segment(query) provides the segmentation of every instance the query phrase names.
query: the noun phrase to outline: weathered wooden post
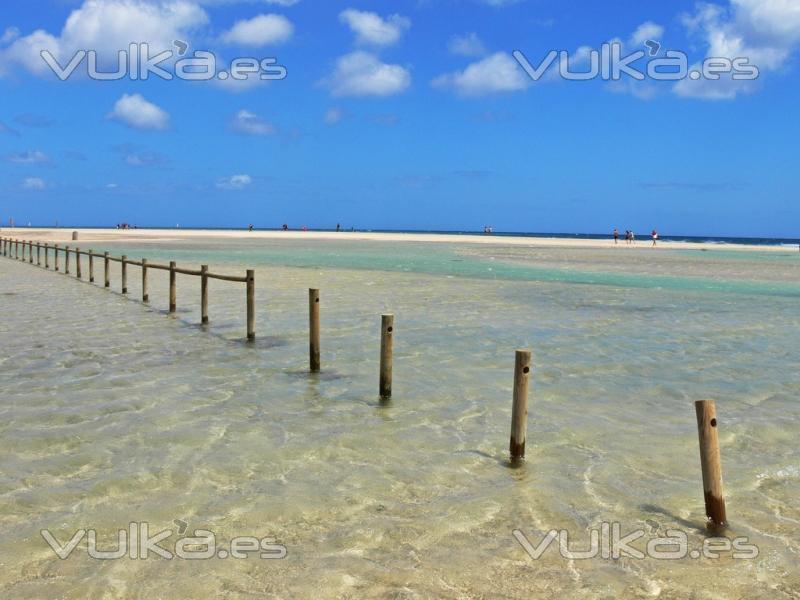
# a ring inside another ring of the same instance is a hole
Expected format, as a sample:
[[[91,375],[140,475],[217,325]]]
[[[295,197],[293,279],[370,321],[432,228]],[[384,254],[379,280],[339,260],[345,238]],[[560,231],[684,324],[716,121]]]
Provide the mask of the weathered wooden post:
[[[708,525],[717,528],[724,527],[727,523],[726,509],[723,492],[721,469],[721,459],[719,447],[715,404],[712,400],[695,401],[698,430],[702,475],[706,515],[708,520]]]
[[[28,245],[29,263],[33,265],[33,251],[32,253],[33,247],[33,242],[29,240]]]
[[[37,242],[36,246],[37,250],[37,266],[41,266],[41,243]]]
[[[176,313],[176,270],[175,272],[176,264],[175,260],[169,263],[169,313]]]
[[[82,278],[81,263],[81,256],[80,249],[76,248],[75,252],[76,260],[76,277],[80,279]]]
[[[64,272],[65,274],[69,274],[70,272],[69,267],[70,257],[69,246],[65,246],[65,268]]]
[[[78,232],[79,231],[73,231],[72,234],[72,240],[75,241],[79,239]]]
[[[393,350],[393,314],[383,314],[381,320],[381,336],[380,359],[379,388],[380,399],[387,399],[391,398],[392,390],[392,372]]]
[[[149,302],[148,282],[147,277],[147,261],[146,257],[141,259],[142,267],[141,265],[142,277],[142,301],[145,303]]]
[[[309,289],[309,338],[310,368],[311,372],[320,372],[320,300],[319,289]]]
[[[124,254],[121,258],[121,278],[122,294],[127,294],[128,291],[127,286],[127,256]]]
[[[246,311],[247,329],[247,339],[251,340],[255,339],[255,287],[254,270],[246,270],[246,299],[247,307]]]
[[[54,244],[54,270],[58,272],[59,270],[59,246],[58,244]]]
[[[17,239],[15,239],[15,259],[19,260],[19,240]]]
[[[510,443],[511,462],[517,462],[524,459],[527,426],[529,378],[531,359],[531,350],[516,350],[515,361],[513,396]]]
[[[201,323],[206,325],[209,321],[208,310],[208,265],[201,265],[200,272],[201,270]]]
[[[89,265],[89,282],[92,283],[95,281],[94,274],[94,254],[93,249],[89,249],[89,255],[88,259]]]
[[[49,244],[45,243],[44,247],[45,253],[44,251],[45,257],[45,269],[49,269]]]
[[[109,252],[105,251],[104,254],[104,287],[110,287],[110,263]]]

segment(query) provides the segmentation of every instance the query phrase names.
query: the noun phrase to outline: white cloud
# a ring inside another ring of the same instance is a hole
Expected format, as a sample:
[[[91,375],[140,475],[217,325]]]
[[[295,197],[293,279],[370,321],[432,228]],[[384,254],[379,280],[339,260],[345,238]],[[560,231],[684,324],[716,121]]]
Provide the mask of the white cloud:
[[[660,42],[663,38],[664,32],[664,27],[651,21],[648,21],[641,24],[633,33],[629,41],[630,47],[643,46],[645,41],[651,40]]]
[[[13,135],[11,136],[19,137],[19,132],[9,126],[1,121],[0,122],[0,134]]]
[[[0,51],[0,65],[18,64],[35,74],[51,74],[50,70],[39,55],[42,50],[49,50],[63,66],[78,49],[95,49],[101,58],[116,60],[116,51],[126,49],[133,42],[148,42],[154,54],[163,50],[174,49],[172,42],[176,39],[188,41],[196,31],[208,23],[208,16],[198,4],[189,0],[85,0],[81,6],[70,13],[61,31],[57,36],[44,30],[40,29],[17,39],[7,48]]]
[[[4,45],[8,44],[16,39],[20,36],[20,30],[16,27],[7,27],[1,37],[0,35],[0,45]]]
[[[31,177],[24,179],[21,185],[22,188],[28,190],[40,190],[45,189],[46,185],[43,179],[36,177]]]
[[[526,89],[530,81],[518,63],[508,54],[504,52],[498,52],[469,65],[464,70],[440,76],[433,80],[432,85],[439,88],[451,88],[461,95],[468,96],[477,96],[495,93],[519,91]]]
[[[339,107],[332,107],[326,111],[324,118],[324,122],[329,125],[332,125],[337,123],[344,119],[346,115],[346,111]]]
[[[165,130],[169,125],[169,116],[167,112],[145,99],[139,94],[128,95],[124,94],[115,104],[114,109],[109,117],[136,129]]]
[[[217,184],[216,184],[219,189],[234,190],[240,190],[245,188],[252,183],[252,178],[246,174],[236,174],[236,175],[218,180]]]
[[[466,56],[480,56],[486,54],[486,48],[476,33],[472,32],[467,34],[459,36],[455,36],[451,38],[448,44],[448,49],[452,54]]]
[[[361,51],[357,51],[343,56],[338,59],[333,74],[322,82],[331,90],[333,96],[389,96],[402,92],[409,87],[411,80],[410,72],[402,66],[382,63],[375,55]]]
[[[800,3],[794,0],[731,0],[728,9],[716,4],[701,4],[693,15],[684,15],[683,22],[689,33],[702,37],[707,45],[706,57],[735,59],[745,57],[749,59],[749,63],[758,66],[762,77],[764,72],[781,70],[800,43]],[[753,92],[757,81],[735,80],[730,76],[721,76],[720,80],[697,79],[684,79],[674,86],[673,91],[679,96],[713,100],[732,99],[741,93]],[[689,68],[695,70],[701,68],[698,63]]]
[[[341,22],[347,24],[356,35],[359,43],[383,46],[391,45],[398,42],[404,31],[408,29],[411,23],[408,18],[395,14],[389,16],[384,19],[376,13],[367,11],[360,11],[350,8],[340,12],[339,18]]]
[[[246,46],[257,47],[284,42],[292,37],[294,30],[294,26],[285,16],[274,14],[262,14],[247,20],[237,21],[231,29],[222,34],[221,38],[223,42],[230,44],[237,44]]]
[[[34,150],[32,151],[27,151],[18,153],[14,153],[4,156],[3,159],[8,162],[19,164],[45,164],[50,163],[51,160],[49,156],[38,150]]]
[[[263,136],[275,134],[277,130],[273,124],[259,117],[253,113],[243,109],[238,112],[231,122],[231,128],[236,132],[248,135]]]

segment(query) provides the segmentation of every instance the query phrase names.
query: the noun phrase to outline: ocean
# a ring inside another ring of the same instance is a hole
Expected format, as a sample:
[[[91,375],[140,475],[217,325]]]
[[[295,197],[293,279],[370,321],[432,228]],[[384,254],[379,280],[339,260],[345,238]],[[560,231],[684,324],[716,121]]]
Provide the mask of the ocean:
[[[140,304],[139,268],[129,267],[129,296],[119,294],[119,264],[112,263],[112,289],[0,257],[0,341],[0,596],[11,598],[187,598],[210,597],[421,598],[796,597],[800,588],[800,448],[800,369],[800,252],[748,252],[716,247],[706,250],[527,247],[479,244],[199,238],[188,241],[92,243],[94,250],[228,273],[256,270],[256,341],[246,342],[244,285],[211,280],[209,327],[200,326],[199,278],[178,276],[178,313],[169,316],[167,273],[150,271],[150,305]],[[233,538],[252,536],[281,551],[268,556],[188,558],[91,558],[87,536],[61,561],[42,536],[45,529],[63,544],[79,530],[96,531],[97,548],[112,551],[132,524],[148,523],[149,531],[175,530],[160,546],[175,549],[179,535],[211,531],[218,549],[230,550]],[[694,402],[716,400],[730,537],[757,548],[757,557],[690,555],[707,545]],[[521,535],[535,547],[552,529],[567,532],[571,549],[589,549],[593,530],[643,534],[633,545],[643,551],[647,540],[682,531],[688,550],[682,557],[564,557],[554,544],[534,559],[520,542]],[[515,351],[527,347],[533,352],[526,461],[516,469],[507,461]],[[393,398],[387,404],[377,398],[380,314],[395,314]],[[307,373],[309,287],[321,289],[322,372]]]

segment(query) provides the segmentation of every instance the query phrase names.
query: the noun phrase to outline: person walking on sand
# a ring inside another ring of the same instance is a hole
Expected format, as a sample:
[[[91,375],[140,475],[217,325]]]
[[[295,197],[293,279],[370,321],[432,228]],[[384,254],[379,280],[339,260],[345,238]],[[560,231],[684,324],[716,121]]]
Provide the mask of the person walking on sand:
[[[633,230],[631,230],[630,233],[631,241],[632,245],[635,245],[636,241],[635,234]]]
[[[652,241],[652,245],[654,248],[657,244],[658,237],[658,233],[656,229],[653,229],[651,233]]]
[[[613,233],[614,244],[616,245],[618,244],[619,234],[618,229],[616,228],[614,228]]]

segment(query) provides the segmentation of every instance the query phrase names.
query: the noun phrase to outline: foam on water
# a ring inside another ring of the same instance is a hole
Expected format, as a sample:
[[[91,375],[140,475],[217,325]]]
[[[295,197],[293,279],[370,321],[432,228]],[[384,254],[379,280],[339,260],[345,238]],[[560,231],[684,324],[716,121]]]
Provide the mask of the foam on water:
[[[149,308],[138,303],[138,269],[129,270],[130,298],[27,265],[0,259],[0,334],[4,349],[0,365],[0,597],[67,597],[528,597],[688,596],[694,589],[732,598],[792,594],[800,588],[798,519],[800,406],[796,350],[800,343],[800,256],[777,253],[593,250],[373,243],[261,241],[252,243],[204,241],[106,248],[114,253],[238,273],[256,266],[258,340],[244,344],[244,286],[212,280],[209,328],[199,327],[199,281],[179,276],[177,317],[167,317],[167,275],[151,271]],[[694,549],[705,537],[693,399],[716,399],[731,533],[748,535],[761,549],[757,560],[564,560],[553,550],[534,562],[511,534],[518,528],[538,542],[550,528],[567,528],[580,546],[600,522],[619,521],[624,531],[683,529]],[[289,549],[285,560],[89,560],[83,548],[65,561],[57,560],[38,532],[47,527],[62,541],[79,528],[94,528],[107,546],[130,521],[148,521],[152,532],[174,526],[175,518],[215,532],[221,544],[239,535],[274,536]],[[534,353],[526,465],[519,470],[506,465],[514,349],[528,346]],[[378,315],[390,311],[396,313],[394,400],[384,407],[377,399]],[[307,375],[307,287],[322,289],[322,374]]]

